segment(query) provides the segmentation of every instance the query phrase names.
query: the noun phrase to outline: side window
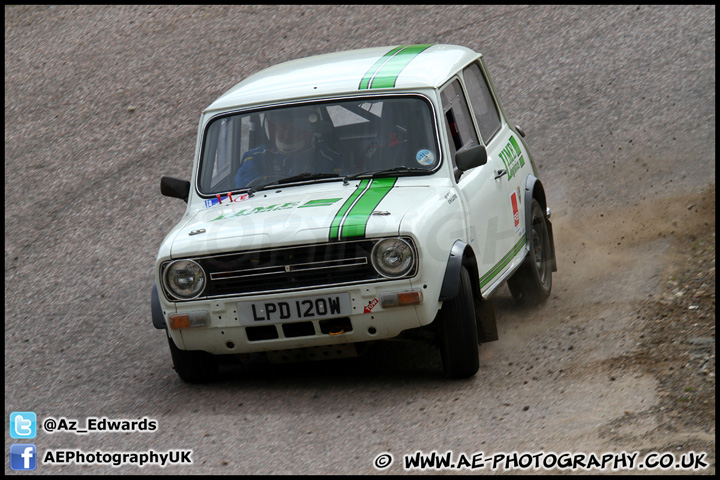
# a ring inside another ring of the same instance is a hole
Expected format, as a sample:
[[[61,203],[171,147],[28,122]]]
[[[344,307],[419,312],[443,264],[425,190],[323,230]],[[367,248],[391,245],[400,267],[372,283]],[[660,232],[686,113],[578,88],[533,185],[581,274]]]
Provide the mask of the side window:
[[[455,155],[457,152],[478,144],[478,139],[462,89],[458,80],[454,80],[447,87],[442,90],[441,95],[446,126],[448,133],[448,139],[451,150],[451,158],[455,166]]]
[[[486,145],[500,129],[501,125],[500,117],[486,80],[482,73],[478,64],[474,63],[466,68],[463,74],[464,80],[477,123],[479,127],[481,136]]]

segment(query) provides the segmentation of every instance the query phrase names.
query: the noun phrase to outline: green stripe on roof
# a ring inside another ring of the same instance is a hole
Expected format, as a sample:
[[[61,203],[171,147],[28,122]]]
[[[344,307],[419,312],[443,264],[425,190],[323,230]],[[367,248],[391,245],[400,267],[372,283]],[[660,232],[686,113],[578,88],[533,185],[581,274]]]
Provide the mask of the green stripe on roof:
[[[423,44],[419,45],[399,46],[391,50],[377,61],[367,72],[359,84],[359,89],[384,88],[394,87],[398,76],[403,69],[419,54],[431,46],[430,44]]]
[[[401,50],[405,48],[405,46],[398,46],[391,50],[386,54],[376,61],[373,65],[368,71],[360,82],[359,89],[365,89],[369,88],[369,83],[373,75],[394,55]]]

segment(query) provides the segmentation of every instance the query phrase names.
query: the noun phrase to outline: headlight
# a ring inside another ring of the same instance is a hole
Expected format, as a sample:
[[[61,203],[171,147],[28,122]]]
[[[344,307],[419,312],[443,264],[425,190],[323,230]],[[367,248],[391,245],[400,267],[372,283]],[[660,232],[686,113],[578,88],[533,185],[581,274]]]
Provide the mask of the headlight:
[[[388,238],[380,241],[374,246],[371,255],[372,266],[382,275],[386,277],[395,278],[401,277],[405,275],[413,268],[415,260],[412,246],[406,240],[399,238]]]
[[[204,289],[206,282],[206,275],[202,268],[196,262],[189,260],[176,260],[168,265],[165,270],[164,279],[165,285],[170,293],[180,299],[190,299],[200,295]]]

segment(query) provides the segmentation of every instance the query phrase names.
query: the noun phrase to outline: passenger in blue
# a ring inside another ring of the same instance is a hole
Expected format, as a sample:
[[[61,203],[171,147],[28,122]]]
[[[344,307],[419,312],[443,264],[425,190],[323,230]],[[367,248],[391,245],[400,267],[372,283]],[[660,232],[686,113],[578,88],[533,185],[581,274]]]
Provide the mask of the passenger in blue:
[[[330,148],[325,142],[321,141],[319,132],[320,118],[319,114],[311,108],[302,107],[269,112],[265,121],[265,131],[272,146],[262,145],[245,153],[242,159],[242,164],[235,176],[235,187],[240,189],[304,173],[332,173],[343,174],[341,155]]]

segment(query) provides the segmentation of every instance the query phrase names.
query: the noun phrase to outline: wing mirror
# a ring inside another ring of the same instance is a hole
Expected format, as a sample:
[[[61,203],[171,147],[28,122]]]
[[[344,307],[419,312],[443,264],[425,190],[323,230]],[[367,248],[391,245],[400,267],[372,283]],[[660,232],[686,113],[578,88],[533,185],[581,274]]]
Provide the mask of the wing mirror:
[[[161,176],[161,191],[162,195],[174,198],[179,198],[187,203],[190,190],[190,183],[189,181],[167,176]]]
[[[455,157],[457,168],[461,171],[466,171],[479,166],[486,164],[488,158],[485,146],[481,145],[476,145],[457,153]]]

